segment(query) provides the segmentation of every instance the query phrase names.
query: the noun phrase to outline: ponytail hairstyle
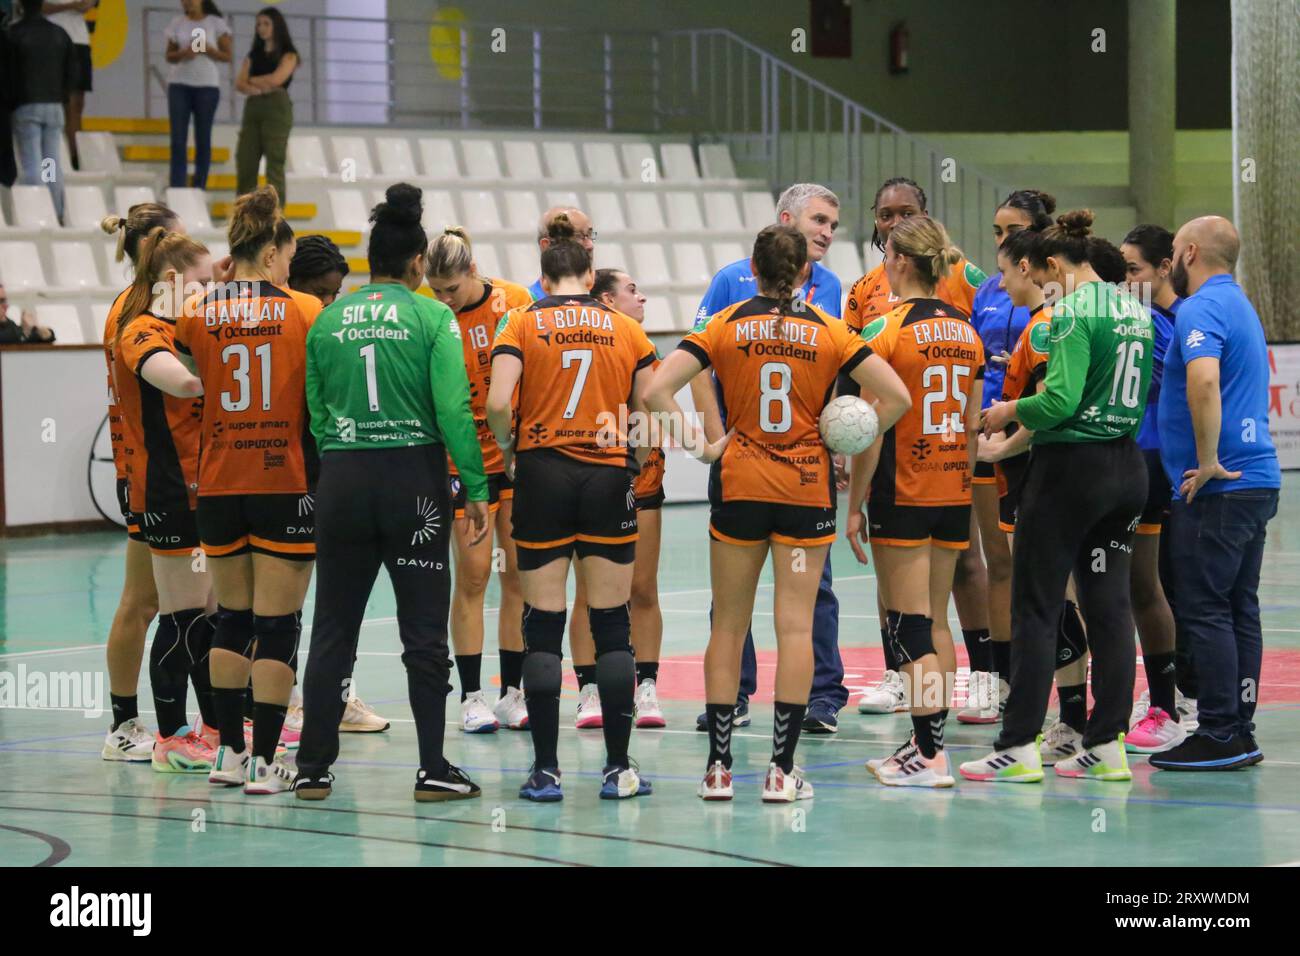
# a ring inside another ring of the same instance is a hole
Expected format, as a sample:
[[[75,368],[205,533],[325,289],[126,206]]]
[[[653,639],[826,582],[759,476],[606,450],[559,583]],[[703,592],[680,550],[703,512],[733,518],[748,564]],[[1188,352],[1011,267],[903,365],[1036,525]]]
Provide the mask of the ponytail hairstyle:
[[[1012,192],[997,208],[1012,208],[1023,212],[1030,220],[1029,231],[1042,232],[1052,224],[1052,215],[1056,208],[1056,198],[1050,194],[1036,189],[1023,189]]]
[[[559,213],[547,224],[545,236],[550,242],[541,254],[541,269],[543,276],[554,283],[566,278],[576,278],[584,276],[592,267],[592,254],[577,239],[577,231],[567,213]]]
[[[335,243],[324,235],[312,234],[301,237],[298,241],[289,268],[289,288],[296,289],[303,282],[337,271],[345,278],[350,271],[347,261]]]
[[[139,243],[135,277],[123,300],[115,340],[115,350],[119,347],[127,328],[142,315],[150,311],[157,294],[156,287],[168,269],[181,273],[209,252],[203,244],[182,233],[168,231],[161,227],[155,227]]]
[[[916,267],[918,279],[932,291],[949,272],[951,267],[963,259],[962,251],[952,244],[943,224],[927,216],[915,216],[904,220],[894,227],[890,234],[890,241],[896,254],[910,259]]]
[[[1054,224],[1043,230],[1040,242],[1036,244],[1030,255],[1030,262],[1035,268],[1042,269],[1046,268],[1048,257],[1058,257],[1076,265],[1088,262],[1089,242],[1094,215],[1088,208],[1068,212],[1058,216]]]
[[[904,186],[909,187],[917,194],[918,206],[922,214],[927,214],[927,198],[925,193],[918,183],[907,177],[898,176],[888,179],[881,184],[874,197],[872,206],[873,212],[879,204],[882,195],[887,189],[897,186]],[[885,248],[885,243],[874,224],[874,215],[873,222],[872,244],[883,253]]]
[[[228,240],[232,257],[236,262],[253,263],[268,243],[273,243],[278,248],[285,246],[294,239],[294,232],[281,213],[278,194],[273,186],[265,185],[237,198],[228,227]]]
[[[423,213],[422,190],[408,183],[396,183],[387,188],[384,200],[372,209],[369,219],[372,225],[368,248],[368,257],[372,277],[377,276],[396,279],[404,279],[409,264],[413,258],[424,253],[427,245],[427,236],[421,224]]]
[[[1120,250],[1105,237],[1095,236],[1089,239],[1087,249],[1087,260],[1099,277],[1105,282],[1118,285],[1124,283],[1127,277],[1127,265]]]
[[[807,240],[794,226],[778,224],[766,227],[757,234],[751,255],[755,276],[759,284],[771,292],[778,301],[782,316],[794,310],[793,301],[798,278],[807,263]],[[785,339],[785,323],[783,317],[777,327],[779,339]]]
[[[1142,224],[1133,228],[1122,240],[1122,244],[1132,245],[1138,248],[1144,260],[1157,269],[1163,260],[1173,260],[1173,234],[1159,225],[1151,224]]]
[[[1004,257],[1013,264],[1017,264],[1022,260],[1031,257],[1036,246],[1041,240],[1041,233],[1030,228],[1012,233],[1006,237],[997,250],[997,254]]]
[[[429,280],[448,279],[452,277],[471,273],[473,265],[472,245],[470,237],[466,229],[458,225],[450,225],[430,242],[426,254],[425,272]]]
[[[128,257],[134,265],[141,240],[154,229],[160,227],[168,231],[175,231],[180,224],[180,217],[166,206],[153,202],[135,204],[129,208],[126,216],[110,215],[101,220],[101,230],[110,235],[117,235],[114,261],[119,262]]]

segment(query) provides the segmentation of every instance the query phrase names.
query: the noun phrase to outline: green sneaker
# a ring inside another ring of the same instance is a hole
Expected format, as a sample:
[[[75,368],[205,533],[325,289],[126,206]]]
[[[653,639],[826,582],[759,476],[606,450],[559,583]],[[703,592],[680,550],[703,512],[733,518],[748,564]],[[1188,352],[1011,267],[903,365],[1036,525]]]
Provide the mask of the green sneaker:
[[[1041,733],[1033,743],[994,752],[982,759],[963,763],[959,768],[960,775],[969,780],[987,782],[1018,783],[1040,783],[1044,777],[1040,746],[1043,739]]]
[[[1123,733],[1119,733],[1116,740],[1082,750],[1079,754],[1057,763],[1054,770],[1058,776],[1074,778],[1087,778],[1104,781],[1124,782],[1133,779],[1128,765]]]

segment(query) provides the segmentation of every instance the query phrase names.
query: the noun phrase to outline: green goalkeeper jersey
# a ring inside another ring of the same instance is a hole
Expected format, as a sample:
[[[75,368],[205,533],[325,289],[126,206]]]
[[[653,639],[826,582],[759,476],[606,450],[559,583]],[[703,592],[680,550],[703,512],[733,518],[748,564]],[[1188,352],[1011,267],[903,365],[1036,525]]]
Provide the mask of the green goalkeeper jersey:
[[[396,283],[372,283],[336,300],[319,314],[307,338],[306,392],[312,430],[321,452],[444,443],[457,468],[469,501],[488,501],[487,481],[472,410],[459,328],[451,309],[434,299],[418,296]]]
[[[1142,422],[1153,367],[1154,327],[1149,313],[1136,298],[1107,282],[1088,282],[1053,305],[1047,372],[1041,392],[1018,401],[1016,418],[1034,432],[1034,443],[1106,441],[1135,435]]]

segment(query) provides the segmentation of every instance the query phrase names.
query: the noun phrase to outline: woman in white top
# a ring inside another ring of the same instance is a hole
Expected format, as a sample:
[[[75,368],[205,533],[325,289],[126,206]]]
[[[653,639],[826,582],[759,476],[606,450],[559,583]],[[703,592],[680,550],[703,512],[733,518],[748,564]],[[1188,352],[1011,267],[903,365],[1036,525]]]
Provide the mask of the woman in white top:
[[[186,187],[188,127],[191,113],[195,121],[195,167],[192,185],[197,188],[206,188],[211,155],[211,132],[220,95],[219,63],[228,63],[232,60],[231,29],[212,0],[182,0],[183,14],[172,19],[166,29],[166,59],[169,64],[168,101],[171,147],[169,184],[173,187]]]
[[[92,90],[92,67],[89,30],[84,15],[97,5],[98,0],[72,0],[68,2],[56,2],[45,0],[41,5],[41,14],[63,28],[73,43],[74,51],[75,74],[65,102],[65,135],[73,168],[80,169],[79,158],[76,141],[76,132],[80,130],[86,93]]]

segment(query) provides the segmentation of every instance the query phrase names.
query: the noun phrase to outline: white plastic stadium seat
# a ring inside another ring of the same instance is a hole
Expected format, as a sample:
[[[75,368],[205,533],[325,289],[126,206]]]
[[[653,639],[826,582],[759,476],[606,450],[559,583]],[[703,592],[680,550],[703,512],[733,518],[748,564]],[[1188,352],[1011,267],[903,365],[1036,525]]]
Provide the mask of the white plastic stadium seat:
[[[706,286],[712,280],[712,272],[702,244],[690,242],[674,242],[672,246],[673,250],[673,262],[675,278],[680,285]]]
[[[570,142],[544,142],[542,148],[549,179],[578,182],[584,179],[575,145]]]
[[[776,221],[776,204],[768,193],[750,192],[743,195],[740,200],[740,204],[745,208],[745,228],[750,232],[757,232],[761,229],[765,229]]]
[[[21,295],[34,296],[46,291],[46,283],[36,245],[28,242],[0,242],[0,283],[5,286],[7,294],[11,297]]]
[[[169,187],[166,191],[166,205],[177,213],[189,230],[205,230],[213,228],[207,204],[207,194],[204,190],[193,188],[181,188]]]
[[[460,201],[464,214],[464,223],[472,236],[477,232],[500,232],[503,227],[495,196],[491,192],[483,190],[467,190],[460,193]]]
[[[87,306],[92,330],[98,338],[102,333],[106,325],[109,312],[112,306],[112,302],[108,300],[101,300],[88,303]]]
[[[536,143],[530,140],[502,142],[502,148],[505,158],[507,178],[519,185],[530,186],[539,184],[543,178],[540,154]]]
[[[116,210],[119,215],[125,216],[130,208],[136,205],[155,201],[155,193],[152,188],[144,186],[127,186],[117,185],[114,190],[114,201]]]
[[[663,178],[674,183],[683,183],[696,182],[700,178],[690,143],[663,143],[659,149],[663,165]]]
[[[715,271],[720,270],[727,265],[746,257],[747,253],[743,245],[738,242],[716,242],[711,245],[712,260]]]
[[[639,285],[665,289],[673,284],[673,278],[669,269],[662,243],[636,243],[632,245],[634,275]]]
[[[638,191],[625,193],[628,209],[629,231],[641,233],[662,233],[667,230],[657,191]]]
[[[715,143],[699,145],[699,158],[704,180],[733,180],[737,178],[735,166],[728,146],[723,143]]]
[[[14,185],[11,192],[14,216],[14,225],[20,228],[47,230],[56,230],[60,227],[50,191],[45,184],[39,185]]]
[[[838,241],[832,243],[825,260],[822,264],[830,268],[841,280],[842,285],[847,292],[848,286],[863,274],[862,265],[855,247],[851,241]]]
[[[706,229],[715,233],[740,233],[746,231],[735,196],[728,192],[707,192],[703,195]]]
[[[548,190],[545,194],[545,208],[560,207],[583,209],[583,205],[577,193],[571,190]]]
[[[536,194],[532,191],[508,190],[502,193],[504,203],[506,226],[510,231],[535,235],[537,225],[542,213]]]
[[[472,249],[473,259],[479,274],[491,278],[503,278],[525,285],[532,282],[535,277],[531,275],[520,277],[505,276],[501,267],[499,253],[494,243],[474,241]]]
[[[629,262],[626,251],[621,243],[597,241],[594,247],[594,264],[597,269],[604,268],[616,268],[624,270],[632,270],[633,266]],[[639,283],[641,278],[637,277]]]
[[[643,327],[647,333],[666,333],[674,331],[674,319],[670,303],[671,298],[663,296],[653,296],[648,298],[645,307]]]
[[[462,140],[459,145],[463,159],[464,179],[474,182],[496,182],[503,179],[495,142],[490,140]]]
[[[619,197],[615,192],[587,192],[585,210],[588,214],[595,229],[602,235],[617,235],[627,231],[627,227]]]
[[[452,140],[444,138],[422,137],[418,140],[418,148],[424,177],[448,181],[460,179],[462,175]]]
[[[100,174],[113,183],[152,183],[156,181],[156,173],[142,169],[123,169],[118,151],[117,144],[112,134],[107,132],[90,132],[82,130],[76,133],[79,156],[84,169]],[[120,213],[125,215],[126,209],[121,209]]]
[[[358,180],[368,180],[374,178],[374,171],[367,138],[358,136],[335,136],[330,139],[336,166],[341,172],[350,167]]]
[[[369,233],[369,212],[364,195],[360,189],[328,189],[328,197],[331,221],[337,229],[354,229]]]
[[[526,279],[516,278],[510,280],[525,284],[530,283],[540,271],[539,262],[539,250],[536,243],[513,242],[506,245],[506,266],[508,275],[514,277],[530,277]]]
[[[586,165],[588,180],[599,183],[613,183],[622,181],[623,176],[614,144],[610,142],[584,142],[582,146],[583,157]]]
[[[101,295],[111,291],[104,286],[99,273],[99,268],[91,245],[86,242],[56,242],[51,243],[50,250],[56,284],[61,287],[75,289]]]
[[[620,149],[625,179],[631,181],[646,181],[646,172],[653,172],[655,181],[665,179],[652,145],[647,142],[621,143]]]
[[[462,224],[450,191],[425,189],[423,193],[423,210],[422,224],[431,239],[440,234],[448,226]]]
[[[70,228],[92,230],[98,231],[102,220],[108,215],[103,189],[95,185],[70,185],[65,188],[65,221]]]
[[[698,200],[694,192],[678,191],[671,191],[664,194],[665,203],[667,207],[669,229],[675,233],[698,233],[704,231],[704,225]]]
[[[320,177],[329,177],[331,172],[320,136],[315,135],[293,133],[290,138],[288,146],[288,170],[297,176]]]
[[[35,309],[37,323],[52,330],[55,335],[55,345],[81,345],[87,343],[86,331],[76,304],[63,304],[40,304]]]
[[[409,142],[405,137],[395,136],[393,137],[377,137],[374,142],[378,168],[383,177],[399,181],[412,179],[418,175],[414,158]]]

